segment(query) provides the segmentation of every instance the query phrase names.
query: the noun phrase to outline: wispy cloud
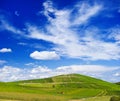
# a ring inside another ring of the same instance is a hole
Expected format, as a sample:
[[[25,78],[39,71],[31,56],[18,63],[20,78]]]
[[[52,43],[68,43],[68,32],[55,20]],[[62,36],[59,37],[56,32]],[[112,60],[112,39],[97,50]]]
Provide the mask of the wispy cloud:
[[[77,8],[77,11],[73,20],[73,24],[72,22],[73,25],[78,25],[83,24],[88,21],[90,21],[88,20],[92,17],[96,17],[94,16],[97,15],[102,8],[102,5],[100,4],[101,5],[95,4],[92,6],[91,6],[88,4],[84,2],[85,3],[78,3],[75,7],[73,10],[73,12],[75,8],[75,11]]]
[[[72,31],[72,27],[74,27],[81,24],[84,24],[84,22],[89,21],[90,18],[94,16],[100,11],[101,7],[100,5],[89,6],[89,9],[88,8],[87,9],[88,5],[82,4],[84,5],[79,5],[79,7],[76,7],[75,5],[75,10],[76,8],[78,12],[76,14],[76,18],[71,18],[73,17],[72,15],[72,11],[74,11],[74,9],[72,10],[73,9],[58,10],[52,6],[52,2],[50,1],[48,1],[43,4],[45,9],[43,10],[44,14],[47,18],[50,24],[45,27],[47,31],[48,32],[43,32],[45,31],[40,29],[36,26],[28,26],[29,37],[37,39],[41,39],[52,42],[53,43],[62,45],[72,41],[78,42],[80,40],[77,37],[77,31],[76,33],[73,29]],[[54,15],[55,18],[54,19],[52,15],[51,17],[51,14]],[[85,9],[82,9],[84,8],[80,6],[84,6]],[[71,24],[71,19],[73,19],[72,23]],[[90,14],[87,13],[89,12]],[[83,19],[84,17],[84,21]]]
[[[7,63],[8,62],[4,60],[0,60],[0,65]]]
[[[0,30],[7,30],[15,34],[23,34],[23,31],[20,30],[16,28],[10,24],[9,24],[7,20],[4,19],[6,18],[0,18],[0,23],[1,21],[0,26]]]
[[[3,53],[12,52],[12,49],[8,48],[2,48],[1,50],[0,48],[0,53]]]
[[[120,42],[120,26],[116,26],[114,27],[109,29],[109,34],[110,32],[109,38],[116,40],[114,41]]]
[[[29,62],[31,63],[27,63],[24,65],[29,66],[34,66],[36,64]]]
[[[18,45],[20,45],[25,46],[29,44],[23,42],[19,42]]]
[[[44,32],[44,30],[40,30],[37,26],[29,26],[28,29],[29,35],[28,37],[37,39],[41,39],[43,40],[52,42],[56,46],[52,48],[62,56],[66,56],[72,58],[76,58],[94,60],[104,60],[119,59],[120,57],[119,52],[120,54],[120,47],[116,43],[108,42],[105,41],[101,39],[101,36],[98,34],[101,34],[101,31],[98,29],[97,31],[95,27],[91,27],[88,29],[83,29],[79,26],[82,25],[86,24],[85,23],[90,21],[91,17],[95,17],[100,11],[102,8],[102,6],[97,4],[91,6],[88,4],[79,4],[75,5],[73,9],[71,9],[57,10],[57,9],[53,7],[52,2],[48,1],[44,3],[44,15],[47,17],[50,24],[45,27],[47,31],[48,32]],[[75,17],[71,16],[74,11],[74,9],[78,11],[77,12],[75,15]],[[54,15],[54,17],[50,15],[50,14]],[[98,38],[99,35],[100,38]],[[77,31],[80,30],[82,31]]]
[[[59,10],[53,6],[53,2],[51,1],[47,1],[43,3],[44,10],[40,13],[42,14],[47,18],[48,22],[42,29],[37,26],[38,25],[33,25],[27,22],[26,31],[22,33],[24,34],[20,34],[25,37],[30,38],[41,40],[43,40],[51,43],[54,44],[52,48],[50,50],[56,51],[54,52],[59,54],[61,56],[72,58],[77,58],[85,60],[112,60],[112,59],[116,60],[120,59],[120,44],[119,46],[120,41],[115,42],[109,41],[104,40],[104,38],[109,40],[110,36],[107,36],[103,37],[102,29],[92,26],[85,28],[81,26],[88,25],[91,20],[91,18],[98,16],[101,12],[102,9],[103,11],[103,6],[104,5],[95,3],[92,5],[86,2],[79,2],[73,6],[73,8],[69,9],[71,8],[59,9]],[[7,30],[9,30],[16,33],[20,33],[22,32],[10,26],[3,22],[3,24]],[[112,37],[114,36],[114,39],[119,40],[119,30],[116,30],[116,29],[109,33]],[[113,34],[110,33],[114,32],[114,34]],[[108,33],[107,30],[106,33]]]
[[[32,48],[41,49],[45,49],[45,48],[42,44],[38,43],[31,43],[19,42],[20,43],[16,43],[19,45],[28,47]]]
[[[111,71],[117,69],[118,69],[118,67],[116,68],[107,68],[106,66],[96,65],[72,65],[68,66],[62,66],[57,68],[58,71],[65,71],[69,73],[79,72],[77,73],[82,72],[84,73],[85,72],[92,72],[90,73],[94,72],[92,73],[102,72]]]

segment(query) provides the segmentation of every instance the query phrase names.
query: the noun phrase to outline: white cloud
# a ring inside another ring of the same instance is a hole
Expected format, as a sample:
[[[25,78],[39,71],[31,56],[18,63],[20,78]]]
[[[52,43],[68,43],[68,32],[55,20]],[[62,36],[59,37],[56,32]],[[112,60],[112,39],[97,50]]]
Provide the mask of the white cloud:
[[[32,63],[27,63],[24,65],[28,66],[32,66],[36,64]]]
[[[79,41],[77,37],[78,37],[76,32],[71,29],[71,27],[78,26],[76,25],[84,24],[84,22],[89,21],[87,20],[91,18],[91,17],[96,15],[96,13],[98,13],[101,7],[100,5],[95,5],[90,7],[89,5],[89,9],[87,8],[88,6],[83,3],[83,5],[81,5],[78,8],[76,6],[75,9],[77,8],[77,9],[78,11],[77,15],[76,13],[76,18],[73,19],[73,23],[72,24],[70,18],[72,15],[72,11],[68,9],[64,10],[58,10],[55,8],[53,6],[51,1],[48,1],[44,3],[44,9],[45,7],[44,14],[48,19],[50,23],[47,27],[46,25],[47,33],[49,34],[45,34],[46,32],[40,30],[35,26],[28,26],[28,32],[31,34],[27,37],[29,37],[37,39],[41,39],[52,42],[53,43],[61,45],[66,44],[70,42],[77,42]],[[56,17],[54,18],[53,18],[48,14],[51,13]],[[84,8],[80,7],[84,5],[85,10]],[[87,13],[89,12],[90,14]],[[83,13],[84,11],[84,15]]]
[[[9,48],[4,48],[0,49],[1,54],[2,53],[11,52],[13,51]]]
[[[14,27],[8,23],[9,22],[4,19],[0,19],[1,23],[0,27],[2,31],[3,30],[7,30],[14,33],[15,34],[21,34],[24,35],[22,33],[24,32]]]
[[[104,79],[106,75],[103,74],[109,73],[113,71],[115,71],[119,69],[119,67],[110,67],[99,65],[71,65],[69,66],[64,66],[58,67],[55,69],[51,69],[47,67],[43,66],[39,66],[30,68],[21,68],[9,66],[4,66],[0,68],[0,81],[11,81],[22,80],[31,79],[44,78],[58,75],[65,74],[74,73],[78,73],[91,76],[94,77]],[[109,75],[110,77],[105,80],[111,81],[116,78],[116,76],[110,75]]]
[[[19,42],[18,45],[20,45],[25,46],[29,44],[23,42]]]
[[[88,29],[84,29],[86,30],[82,32],[74,31],[73,27],[82,25],[87,22],[88,22],[90,18],[96,16],[102,8],[102,6],[100,5],[94,4],[96,5],[91,6],[88,4],[79,4],[72,9],[58,10],[51,5],[53,4],[49,1],[50,2],[45,2],[44,5],[45,10],[44,11],[44,15],[47,17],[50,24],[46,26],[47,32],[42,31],[35,26],[29,26],[28,29],[30,35],[28,37],[37,39],[41,39],[47,41],[49,41],[55,44],[55,47],[53,47],[54,50],[63,56],[66,56],[72,58],[76,58],[94,60],[107,60],[116,59],[114,60],[120,59],[120,47],[118,44],[110,42],[106,42],[100,38],[96,38],[99,36],[100,37],[98,33],[102,34],[101,33],[100,30],[95,28],[96,27],[92,27]],[[71,18],[72,10],[74,11],[74,9],[77,9],[76,17]],[[49,14],[49,13],[53,13],[55,17],[56,18],[52,18]],[[70,18],[71,19],[73,20],[71,24]],[[80,26],[79,29],[80,31]],[[47,33],[49,34],[46,34]],[[82,36],[81,34],[82,33]]]
[[[21,69],[12,67],[13,66],[5,66],[2,68],[0,68],[0,79],[1,77],[0,81],[12,81],[17,80],[19,75],[20,75],[21,71]]]
[[[4,60],[0,60],[0,65],[7,63],[8,62]]]
[[[61,12],[58,18],[52,20],[51,25],[47,26],[47,28],[51,34],[52,35],[47,35],[39,30],[37,27],[33,26],[32,26],[28,28],[31,35],[29,37],[37,39],[42,39],[48,41],[49,41],[55,44],[55,47],[52,48],[60,54],[64,56],[66,56],[72,58],[88,59],[91,60],[107,60],[116,59],[114,60],[120,59],[120,47],[117,43],[109,42],[104,42],[106,41],[99,39],[101,38],[97,38],[98,36],[101,37],[96,33],[100,33],[98,28],[97,30],[94,28],[87,29],[83,32],[84,34],[85,35],[81,36],[77,34],[79,32],[74,31],[71,29],[69,29],[69,25],[68,22],[66,20],[68,20],[68,16],[67,19],[65,16],[67,16],[67,11],[61,11]],[[67,24],[64,24],[64,21],[66,21],[66,23]],[[80,32],[79,34],[81,34]]]
[[[31,72],[32,73],[45,73],[46,72],[47,73],[52,71],[46,67],[39,66],[37,67],[32,69]]]
[[[59,9],[59,10],[52,5],[54,4],[50,1],[47,1],[43,3],[44,8],[43,12],[42,12],[47,19],[49,23],[44,26],[44,28],[40,29],[39,26],[28,24],[27,25],[26,29],[28,34],[20,34],[24,36],[24,37],[37,39],[41,40],[48,41],[54,44],[51,50],[52,50],[56,53],[53,54],[59,53],[60,56],[63,56],[71,58],[75,58],[93,60],[112,60],[112,59],[116,60],[120,59],[120,39],[119,28],[115,29],[116,30],[113,29],[109,34],[111,34],[111,37],[117,40],[117,42],[107,41],[106,40],[110,38],[110,36],[108,38],[107,36],[103,38],[102,36],[103,34],[99,28],[89,26],[89,28],[80,27],[82,26],[89,23],[91,20],[91,18],[95,17],[99,14],[102,9],[103,11],[103,6],[100,4],[95,3],[92,5],[86,2],[81,2],[73,6],[72,9]],[[46,56],[44,56],[46,57],[35,55],[36,54],[38,54],[37,50],[34,54],[35,56],[31,55],[30,56],[35,59],[41,59],[41,57],[44,59],[46,58],[51,59]],[[6,29],[7,29],[13,32],[22,33],[18,31],[15,28],[11,27],[5,23]],[[106,31],[107,34],[109,33]],[[75,12],[77,13],[72,13]],[[50,15],[52,14],[53,16]]]
[[[77,25],[78,24],[79,25],[84,23],[89,20],[89,18],[93,17],[101,10],[102,6],[100,5],[95,4],[94,6],[90,6],[89,4],[85,3],[80,3],[75,6],[78,8],[78,11],[74,19],[74,20],[73,24]]]
[[[21,68],[9,66],[5,66],[1,68],[0,69],[0,81],[10,81],[23,80],[28,79],[41,78],[50,76],[45,74],[50,71],[49,70],[47,67],[39,67],[41,66],[34,68],[30,68],[24,69],[26,68]]]
[[[120,77],[120,72],[118,72],[114,74],[116,77]]]
[[[45,49],[45,48],[42,44],[38,43],[30,43],[18,42],[20,43],[16,43],[19,45],[28,47],[32,48],[41,49]]]
[[[53,3],[49,0],[43,3],[43,5],[45,10],[43,11],[44,15],[49,19],[47,20],[51,20],[52,19],[49,15],[51,12],[52,14],[56,12],[56,10],[57,9],[53,8]]]
[[[72,65],[70,66],[66,66],[58,67],[57,69],[58,71],[62,71],[71,72],[69,73],[73,72],[72,73],[77,72],[80,73],[78,72],[83,72],[81,73],[86,72],[94,73],[101,72],[111,71],[119,68],[107,68],[106,66],[94,65]]]
[[[41,60],[50,60],[59,59],[60,58],[58,54],[54,51],[39,51],[41,52],[37,51],[34,51],[34,52],[30,54],[30,57],[34,59]]]
[[[83,24],[88,21],[89,21],[90,18],[95,16],[101,9],[101,7],[103,6],[94,4],[96,5],[91,6],[88,4],[84,4],[84,3],[81,5],[75,6],[73,10],[76,9],[77,9],[77,11],[76,18],[73,19],[73,23],[71,23],[70,18],[71,20],[72,9],[70,10],[67,9],[63,10],[58,10],[51,5],[53,4],[49,1],[48,1],[44,3],[44,9],[45,7],[44,14],[47,17],[50,24],[46,26],[47,32],[42,31],[35,26],[29,26],[28,29],[29,35],[28,37],[37,39],[41,39],[47,41],[49,41],[55,44],[55,48],[54,46],[53,49],[63,56],[66,56],[72,58],[79,58],[84,59],[84,57],[87,57],[87,59],[95,60],[99,59],[103,59],[108,60],[117,57],[114,57],[110,55],[112,53],[108,52],[106,52],[105,53],[107,44],[109,45],[113,45],[114,48],[115,46],[115,45],[101,41],[102,40],[98,41],[96,39],[92,38],[93,39],[85,40],[91,35],[94,37],[91,33],[96,32],[92,31],[84,32],[84,37],[80,37],[81,32],[80,34],[79,32],[72,29],[72,27],[74,27]],[[55,17],[56,18],[52,18],[49,14],[49,13],[53,13]],[[81,43],[81,40],[85,41],[83,42],[85,43]],[[89,33],[90,35],[88,36],[85,35]],[[105,44],[106,44],[106,46],[102,46]],[[101,50],[103,50],[102,54],[101,51]],[[98,53],[99,51],[99,55],[98,57]],[[47,33],[49,34],[44,34]],[[110,48],[109,46],[108,48]],[[118,48],[117,46],[116,48]],[[99,43],[101,44],[98,44]]]
[[[110,32],[109,38],[115,39],[115,40],[120,42],[120,26],[115,26],[117,27],[114,27],[110,29],[109,30],[109,34]]]

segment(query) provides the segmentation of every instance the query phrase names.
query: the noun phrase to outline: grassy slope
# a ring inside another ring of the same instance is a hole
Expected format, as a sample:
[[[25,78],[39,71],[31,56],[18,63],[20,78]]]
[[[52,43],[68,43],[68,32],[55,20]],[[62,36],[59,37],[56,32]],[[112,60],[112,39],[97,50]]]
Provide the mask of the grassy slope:
[[[77,74],[72,74],[68,75],[62,75],[49,78],[44,79],[28,80],[15,82],[7,83],[0,83],[0,98],[20,99],[27,101],[53,101],[54,98],[54,101],[66,101],[69,99],[77,99],[89,97],[95,96],[112,95],[120,94],[120,86],[115,84],[110,83],[97,79],[86,76],[81,75]]]
[[[87,76],[82,75],[78,74],[71,74],[67,75],[62,75],[49,78],[43,79],[37,79],[31,80],[19,81],[16,83],[40,83],[45,84],[52,83],[50,84],[55,83],[57,86],[57,84],[62,87],[62,83],[64,87],[66,84],[68,88],[69,87],[75,88],[73,87],[77,88],[75,87],[80,88],[97,88],[101,89],[99,88],[104,89],[116,89],[116,87],[119,87],[115,84],[114,84],[98,79]]]

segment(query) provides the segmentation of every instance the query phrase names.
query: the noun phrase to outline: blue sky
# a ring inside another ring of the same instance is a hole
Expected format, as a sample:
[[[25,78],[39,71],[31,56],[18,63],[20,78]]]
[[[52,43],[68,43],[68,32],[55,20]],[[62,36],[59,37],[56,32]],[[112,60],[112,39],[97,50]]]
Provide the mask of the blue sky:
[[[72,73],[78,73],[95,77],[112,82],[120,81],[120,1],[118,0],[69,0],[71,1],[65,0],[18,0],[0,0],[0,81],[10,81],[26,79],[42,78],[47,77],[63,74]]]

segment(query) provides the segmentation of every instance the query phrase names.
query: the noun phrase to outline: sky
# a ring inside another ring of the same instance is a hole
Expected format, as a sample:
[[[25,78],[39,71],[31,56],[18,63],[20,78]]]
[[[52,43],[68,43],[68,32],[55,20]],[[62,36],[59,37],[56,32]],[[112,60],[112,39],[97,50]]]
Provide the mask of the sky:
[[[44,78],[63,74],[76,73],[86,75],[104,80],[111,82],[116,82],[120,81],[120,0],[0,0],[0,81],[11,81],[31,79]]]

